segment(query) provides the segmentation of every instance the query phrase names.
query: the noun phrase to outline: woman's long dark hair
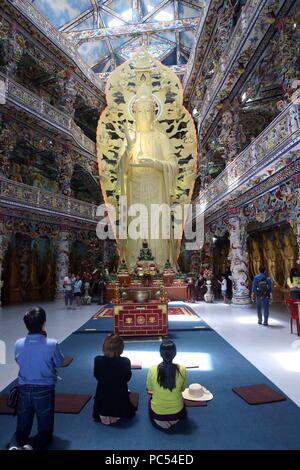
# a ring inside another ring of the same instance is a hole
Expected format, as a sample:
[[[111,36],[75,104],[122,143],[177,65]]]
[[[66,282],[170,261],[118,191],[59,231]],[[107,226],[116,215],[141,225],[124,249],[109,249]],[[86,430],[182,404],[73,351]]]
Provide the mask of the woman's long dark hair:
[[[158,375],[157,379],[160,386],[171,391],[175,388],[176,384],[176,377],[177,371],[179,374],[179,365],[171,363],[176,355],[176,347],[174,343],[170,340],[164,340],[160,347],[160,353],[163,360],[158,366]]]

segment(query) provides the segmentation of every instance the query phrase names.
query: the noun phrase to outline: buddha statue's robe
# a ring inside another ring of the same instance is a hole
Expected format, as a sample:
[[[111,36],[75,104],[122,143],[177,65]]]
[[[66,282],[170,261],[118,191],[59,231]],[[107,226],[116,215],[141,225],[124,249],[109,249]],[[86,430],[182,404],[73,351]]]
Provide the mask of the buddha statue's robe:
[[[159,268],[163,268],[168,258],[172,265],[176,266],[177,248],[177,240],[173,240],[172,233],[170,239],[163,239],[163,233],[161,225],[156,239],[151,238],[150,228],[153,227],[154,222],[151,218],[151,204],[166,204],[170,206],[172,193],[174,193],[176,184],[176,179],[178,171],[178,164],[168,137],[156,129],[152,128],[145,131],[136,131],[134,144],[130,148],[126,140],[121,148],[120,158],[118,168],[118,178],[122,195],[127,195],[128,210],[132,204],[142,204],[147,208],[148,216],[148,235],[136,240],[128,238],[126,242],[120,242],[121,256],[125,258],[130,269],[133,268],[139,255],[143,242],[142,238],[146,239],[154,257],[155,261]],[[151,166],[130,166],[130,164],[138,165],[141,158],[151,158]],[[162,221],[162,216],[160,216],[160,223],[170,223],[170,221]],[[128,225],[132,219],[128,216]]]

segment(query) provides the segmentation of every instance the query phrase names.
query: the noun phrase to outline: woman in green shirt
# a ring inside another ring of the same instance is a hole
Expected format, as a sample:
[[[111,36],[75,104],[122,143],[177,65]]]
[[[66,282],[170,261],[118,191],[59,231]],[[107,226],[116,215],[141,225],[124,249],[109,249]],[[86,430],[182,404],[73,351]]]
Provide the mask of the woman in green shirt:
[[[186,387],[186,371],[185,367],[177,364],[173,364],[173,360],[176,355],[176,345],[170,340],[164,340],[161,344],[160,349],[160,353],[163,360],[158,366],[154,365],[149,368],[147,379],[147,390],[152,395],[149,401],[149,408],[150,418],[153,424],[158,426],[164,429],[168,429],[175,425],[178,421],[186,416],[186,412],[182,392]]]

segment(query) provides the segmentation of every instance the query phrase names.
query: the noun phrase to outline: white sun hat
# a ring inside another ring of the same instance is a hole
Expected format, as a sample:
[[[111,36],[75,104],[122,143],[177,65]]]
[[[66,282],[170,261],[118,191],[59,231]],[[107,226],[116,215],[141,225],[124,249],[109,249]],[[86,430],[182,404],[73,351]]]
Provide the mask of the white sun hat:
[[[187,400],[198,401],[208,401],[212,399],[213,398],[213,394],[203,386],[202,385],[197,383],[194,383],[189,385],[189,387],[185,389],[182,393],[183,398]]]

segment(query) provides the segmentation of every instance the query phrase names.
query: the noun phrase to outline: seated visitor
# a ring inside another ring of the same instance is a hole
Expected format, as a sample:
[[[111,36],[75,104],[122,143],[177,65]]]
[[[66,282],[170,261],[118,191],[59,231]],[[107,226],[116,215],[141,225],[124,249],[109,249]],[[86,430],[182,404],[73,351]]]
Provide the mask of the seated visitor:
[[[28,335],[24,338],[17,340],[15,347],[15,359],[19,367],[18,381],[19,391],[19,397],[17,407],[17,428],[9,446],[9,450],[43,450],[51,440],[53,432],[54,422],[54,406],[55,384],[57,379],[56,368],[62,365],[64,357],[61,352],[56,339],[48,339],[45,331],[46,315],[45,310],[40,307],[33,307],[24,315],[24,322],[28,331]],[[30,437],[34,416],[35,414],[37,418],[37,435]]]
[[[290,272],[290,275],[287,280],[287,284],[290,289],[290,298],[296,299],[300,299],[300,274],[297,268],[292,268]]]
[[[163,340],[160,347],[160,353],[163,360],[158,366],[154,365],[149,368],[147,379],[147,389],[151,396],[149,403],[149,408],[150,418],[153,424],[163,429],[169,429],[186,416],[186,412],[182,392],[186,386],[186,370],[184,366],[176,364],[172,362],[176,354],[176,345],[170,340]]]
[[[136,409],[131,403],[127,384],[131,377],[131,364],[129,359],[125,357],[120,357],[124,349],[124,343],[121,337],[110,333],[105,339],[103,343],[103,351],[104,355],[95,357],[94,364],[94,376],[98,382],[94,399],[93,416],[96,421],[100,420],[102,424],[109,425],[117,422],[121,418],[131,418],[134,416]]]

